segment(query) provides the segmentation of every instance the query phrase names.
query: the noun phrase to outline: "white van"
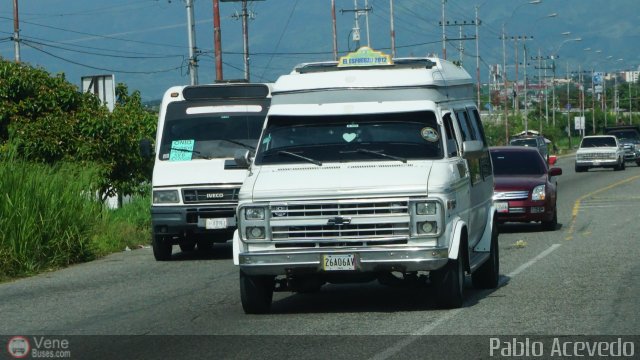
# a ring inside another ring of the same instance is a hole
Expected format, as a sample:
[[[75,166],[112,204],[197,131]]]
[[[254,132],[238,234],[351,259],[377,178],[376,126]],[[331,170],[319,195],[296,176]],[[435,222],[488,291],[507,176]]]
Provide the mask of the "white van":
[[[393,58],[365,47],[335,62],[303,64],[278,79],[272,92],[272,103],[255,157],[245,154],[244,163],[251,168],[239,194],[238,229],[233,238],[234,263],[239,266],[242,305],[246,313],[269,312],[274,291],[318,291],[323,284],[378,280],[385,284],[408,280],[410,284],[434,284],[437,290],[437,304],[446,307],[462,307],[464,274],[471,273],[474,285],[484,288],[497,287],[499,274],[498,233],[494,221],[492,165],[479,114],[474,101],[473,81],[464,69],[450,62],[436,58]]]
[[[156,150],[152,181],[152,205],[151,212],[153,232],[152,244],[155,260],[171,260],[173,245],[178,245],[184,251],[193,250],[197,244],[198,250],[210,250],[214,242],[225,242],[231,239],[236,226],[235,216],[239,189],[247,173],[246,168],[239,168],[233,159],[236,152],[255,148],[270,104],[270,84],[225,83],[220,84],[173,87],[167,90],[163,98],[159,115],[156,139]]]

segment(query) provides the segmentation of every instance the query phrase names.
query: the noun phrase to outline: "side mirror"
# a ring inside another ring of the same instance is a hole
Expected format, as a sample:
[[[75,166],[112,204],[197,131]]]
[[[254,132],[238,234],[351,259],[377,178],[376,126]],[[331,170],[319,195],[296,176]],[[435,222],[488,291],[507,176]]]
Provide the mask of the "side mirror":
[[[557,167],[553,167],[549,169],[548,174],[549,177],[562,175],[562,169]]]
[[[245,150],[247,151],[239,151],[235,153],[234,159],[236,163],[239,168],[248,169],[250,166],[252,161],[253,155],[250,150]]]
[[[464,141],[463,144],[463,151],[464,155],[473,155],[478,153],[482,151],[484,146],[483,147],[483,143],[480,141],[475,140],[471,141]]]
[[[145,159],[148,159],[153,157],[153,150],[151,141],[148,139],[141,139],[139,143],[139,149],[141,157]]]

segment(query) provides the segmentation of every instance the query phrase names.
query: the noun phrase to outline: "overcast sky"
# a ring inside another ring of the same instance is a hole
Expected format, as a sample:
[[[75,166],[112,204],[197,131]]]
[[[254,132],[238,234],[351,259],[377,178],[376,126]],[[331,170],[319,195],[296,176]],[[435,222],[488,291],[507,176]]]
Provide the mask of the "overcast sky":
[[[144,100],[160,99],[167,87],[190,83],[187,69],[188,49],[185,0],[113,0],[108,2],[93,0],[19,0],[19,12],[22,61],[44,68],[52,73],[64,72],[70,82],[79,85],[81,76],[114,74],[116,82],[125,82],[131,90],[140,90]],[[445,8],[445,20],[471,23],[475,18],[475,7],[479,5],[479,56],[483,82],[487,81],[489,64],[502,63],[502,27],[507,36],[525,36],[534,38],[518,42],[519,62],[523,59],[523,43],[527,44],[528,56],[558,54],[565,72],[567,61],[572,68],[605,70],[637,68],[640,63],[640,0],[543,0],[538,5],[522,0],[447,0]],[[274,81],[298,63],[332,59],[331,0],[266,0],[249,2],[252,19],[249,24],[252,82]],[[398,56],[422,56],[434,53],[442,56],[441,0],[394,0],[394,18]],[[221,2],[224,79],[241,79],[243,75],[243,49],[241,21],[233,16],[241,10],[240,2]],[[194,0],[200,84],[214,82],[212,0]],[[389,0],[367,0],[372,10],[369,14],[369,38],[372,47],[390,52]],[[340,54],[356,48],[350,33],[354,23],[354,12],[341,12],[354,9],[354,0],[335,0]],[[13,0],[0,0],[0,57],[14,59],[14,46],[10,39],[13,32]],[[475,26],[446,26],[448,59],[461,59],[459,37],[475,37]],[[462,61],[469,72],[475,76],[477,53],[475,40],[463,40]],[[510,39],[505,42],[507,63],[513,72],[516,42]],[[360,19],[361,45],[367,44],[367,26],[364,15]],[[364,8],[366,0],[358,0],[359,7]],[[537,64],[531,63],[530,73]]]

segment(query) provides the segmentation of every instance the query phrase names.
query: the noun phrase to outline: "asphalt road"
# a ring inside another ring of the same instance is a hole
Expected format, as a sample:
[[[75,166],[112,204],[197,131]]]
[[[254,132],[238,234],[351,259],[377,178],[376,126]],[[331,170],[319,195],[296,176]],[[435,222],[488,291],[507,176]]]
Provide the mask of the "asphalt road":
[[[196,253],[181,254],[175,246],[173,262],[155,262],[149,248],[118,253],[96,261],[0,285],[0,341],[3,347],[12,336],[25,335],[34,349],[38,334],[48,339],[68,339],[71,358],[296,358],[323,359],[490,358],[490,338],[499,336],[502,352],[507,341],[515,337],[515,343],[533,337],[550,343],[556,337],[570,340],[572,335],[587,335],[601,341],[601,336],[635,343],[634,355],[640,351],[640,245],[640,168],[630,163],[625,171],[598,169],[576,175],[571,158],[563,158],[557,164],[565,173],[559,177],[559,227],[554,231],[541,231],[536,224],[508,224],[500,228],[501,286],[494,291],[477,291],[468,283],[464,308],[449,310],[438,309],[433,302],[432,288],[387,287],[374,283],[351,285],[327,285],[317,294],[275,293],[271,315],[245,315],[240,304],[237,268],[232,265],[230,245],[216,246],[212,254],[204,257]],[[0,359],[9,355],[0,349]],[[435,335],[475,335],[471,336],[439,336]]]

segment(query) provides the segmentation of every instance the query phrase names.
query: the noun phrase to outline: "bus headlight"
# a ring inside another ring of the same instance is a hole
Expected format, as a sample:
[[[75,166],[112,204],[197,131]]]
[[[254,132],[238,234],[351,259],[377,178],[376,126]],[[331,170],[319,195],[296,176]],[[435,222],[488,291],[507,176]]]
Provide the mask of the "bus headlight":
[[[162,204],[175,203],[179,203],[179,197],[178,190],[154,190],[152,196],[153,200],[153,204]]]

